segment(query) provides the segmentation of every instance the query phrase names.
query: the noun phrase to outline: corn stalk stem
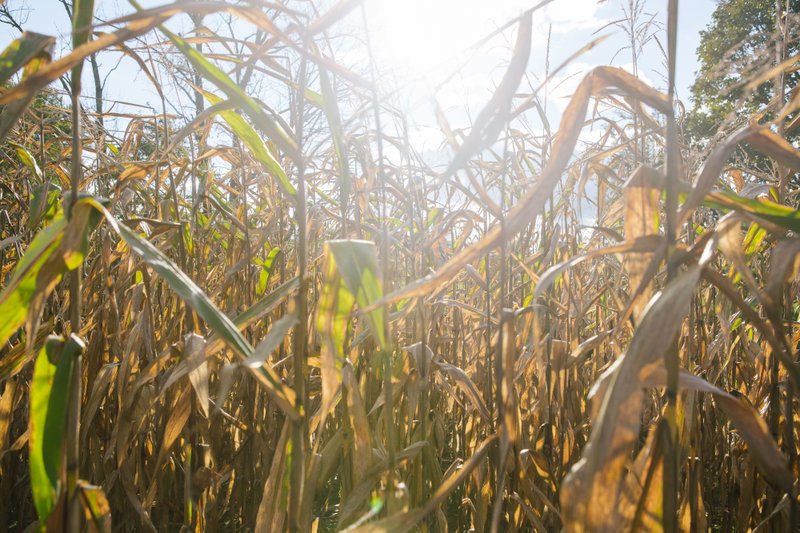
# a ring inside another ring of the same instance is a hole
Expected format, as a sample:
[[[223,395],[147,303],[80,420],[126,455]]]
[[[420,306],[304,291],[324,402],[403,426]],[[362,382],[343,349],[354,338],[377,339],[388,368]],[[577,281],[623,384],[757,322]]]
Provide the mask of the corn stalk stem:
[[[795,392],[794,383],[792,379],[786,379],[786,386],[784,402],[784,419],[785,423],[783,439],[784,448],[787,452],[789,461],[788,469],[794,473],[797,461],[797,450],[794,437],[794,430],[795,426],[793,408]],[[791,0],[776,0],[776,26],[775,61],[777,65],[785,60],[787,55],[787,42],[791,9]],[[789,502],[787,531],[798,531],[798,515],[797,488],[793,486],[787,494]],[[781,71],[775,81],[775,90],[778,97],[779,108],[786,104],[786,79],[785,72]],[[792,308],[791,287],[787,283],[783,292],[782,312],[784,320],[792,321]],[[781,173],[779,181],[778,198],[780,203],[786,203],[787,185],[792,174],[789,170],[779,167]],[[779,395],[778,386],[779,358],[774,353],[773,357],[775,370],[773,378],[773,390]],[[783,135],[785,130],[783,122],[778,122],[778,133]],[[776,414],[780,407],[773,403]],[[791,352],[787,352],[787,356],[791,356]],[[794,361],[798,360],[795,355]]]
[[[377,181],[380,194],[379,203],[379,212],[381,232],[381,274],[384,291],[387,291],[390,277],[389,266],[389,235],[387,217],[386,181],[384,167],[384,156],[380,101],[377,90],[375,67],[375,61],[369,31],[366,13],[366,9],[362,3],[360,10],[364,29],[370,68],[371,95],[376,137],[376,145],[378,158],[377,165]],[[391,513],[394,506],[393,499],[394,471],[396,464],[396,451],[397,447],[393,415],[394,405],[392,378],[393,370],[391,346],[380,346],[381,354],[384,362],[383,375],[383,385],[387,448],[388,472],[387,508]],[[382,327],[388,340],[389,324],[388,320],[389,312],[388,305],[383,305],[383,322]],[[424,391],[421,404],[425,407],[427,398]],[[427,413],[422,413],[423,428],[427,417]],[[423,351],[425,345],[423,337]],[[424,429],[422,435],[426,434]]]
[[[292,424],[291,470],[291,479],[289,509],[289,529],[294,532],[305,531],[301,519],[302,498],[305,469],[305,448],[308,426],[306,422],[305,405],[306,407],[307,339],[308,309],[307,302],[309,286],[307,276],[307,225],[305,167],[303,159],[300,155],[295,163],[297,168],[298,180],[295,211],[295,218],[298,233],[297,242],[297,268],[299,283],[299,289],[295,300],[298,321],[295,327],[293,345],[294,350],[293,357],[294,387],[296,398],[296,411],[300,416]],[[296,96],[295,128],[298,145],[302,145],[304,112],[304,96],[306,81],[306,55],[302,55],[300,66],[300,79]]]
[[[80,506],[75,494],[79,473],[79,449],[82,388],[82,350],[76,352],[71,378],[67,422],[66,464],[67,468],[67,531],[79,531],[81,521]],[[67,216],[71,218],[78,199],[78,190],[81,184],[82,164],[82,147],[80,113],[80,102],[82,62],[72,70],[71,87],[72,153],[70,178],[71,188]],[[79,266],[69,273],[70,305],[70,326],[73,335],[79,336],[81,327],[81,267]]]
[[[675,279],[678,273],[677,266],[672,259],[675,250],[677,227],[676,229],[679,162],[680,155],[674,106],[678,0],[669,0],[668,7],[668,93],[669,107],[667,115],[666,140],[666,225],[667,255],[667,284]],[[678,334],[671,341],[673,347],[665,353],[665,365],[667,373],[667,383],[666,390],[667,404],[665,412],[666,427],[664,433],[663,518],[664,531],[668,533],[678,530],[678,493],[680,477],[680,467],[677,419],[678,401],[678,375],[680,362]]]

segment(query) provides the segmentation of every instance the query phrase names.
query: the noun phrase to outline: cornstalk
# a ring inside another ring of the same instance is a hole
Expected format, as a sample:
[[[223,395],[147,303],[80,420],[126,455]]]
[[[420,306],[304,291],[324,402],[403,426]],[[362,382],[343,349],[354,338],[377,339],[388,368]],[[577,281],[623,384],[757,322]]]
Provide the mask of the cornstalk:
[[[672,260],[676,239],[677,192],[680,153],[678,144],[676,120],[673,108],[674,103],[678,0],[669,0],[668,9],[668,98],[670,106],[667,116],[666,149],[666,228],[667,256],[667,284],[677,276],[677,266]],[[666,390],[667,404],[664,418],[666,425],[662,434],[665,439],[664,445],[663,505],[663,530],[668,533],[678,530],[678,494],[680,469],[677,418],[679,357],[678,334],[671,341],[672,345],[665,355],[665,365],[667,372],[667,385]]]
[[[82,350],[77,350],[75,354],[70,386],[67,420],[66,462],[67,478],[67,511],[65,516],[67,531],[79,531],[81,526],[81,512],[80,503],[75,496],[79,474],[79,450],[82,385]],[[78,197],[78,192],[82,176],[82,147],[80,113],[81,75],[84,61],[80,61],[71,71],[71,106],[72,134],[71,145],[72,150],[70,179],[71,187],[67,218],[71,220]],[[70,307],[69,311],[71,332],[74,336],[79,337],[81,326],[81,275],[82,269],[80,265],[69,273]],[[74,27],[73,31],[79,29]]]
[[[377,92],[375,70],[375,64],[366,16],[366,9],[362,3],[361,10],[362,22],[365,32],[365,37],[370,67],[371,86],[371,93],[376,133],[376,143],[378,154],[377,180],[380,193],[380,209],[379,213],[381,232],[381,270],[384,290],[387,290],[389,278],[389,242],[386,207],[386,191],[382,129],[380,113],[380,104]],[[392,383],[393,366],[392,361],[392,352],[389,346],[380,346],[380,354],[384,360],[383,377],[384,408],[386,428],[387,450],[388,461],[387,506],[389,513],[393,511],[394,490],[393,483],[396,460],[396,441],[393,414],[394,409]],[[383,328],[388,339],[389,326],[388,322],[389,312],[388,305],[383,305]],[[423,424],[427,416],[422,416]],[[423,337],[423,351],[425,346]],[[423,406],[425,396],[423,392]]]
[[[784,448],[788,454],[790,471],[794,473],[797,460],[797,451],[794,439],[794,425],[793,405],[795,393],[793,379],[786,379],[786,394],[784,402],[784,415],[785,425],[783,438],[784,442]],[[788,34],[789,15],[791,11],[791,4],[789,0],[783,5],[781,0],[776,0],[776,27],[778,38],[776,42],[776,63],[779,64],[786,59],[787,51],[786,42]],[[794,487],[787,495],[789,502],[788,531],[798,531],[798,516],[797,493]],[[791,287],[788,283],[784,289],[782,308],[783,319],[788,322],[792,320],[792,310]],[[779,97],[779,110],[786,102],[786,83],[785,74],[782,70],[776,81],[776,92]],[[786,203],[786,191],[791,173],[781,168],[783,173],[780,177],[779,196],[779,203]],[[773,354],[775,370],[773,385],[775,391],[778,392],[778,372],[779,364],[777,354]],[[782,121],[778,126],[778,133],[784,135],[784,125]],[[777,412],[777,406],[773,409]]]
[[[501,438],[497,451],[495,499],[492,514],[490,531],[499,531],[503,502],[503,494],[507,475],[506,466],[509,450],[512,444],[509,437],[513,434],[513,429],[509,427],[508,420],[506,413],[508,395],[513,395],[513,386],[508,388],[506,380],[506,372],[513,373],[514,369],[509,367],[504,364],[507,358],[507,322],[513,321],[513,313],[507,309],[507,293],[508,275],[507,268],[508,252],[508,237],[504,236],[500,244],[500,262],[498,306],[498,316],[499,320],[497,348],[494,352],[495,360],[495,400],[497,417],[496,422],[500,429]],[[505,234],[505,217],[507,186],[508,135],[507,131],[504,146],[502,166],[501,184],[500,215],[499,223]]]
[[[302,155],[298,155],[295,164],[297,168],[298,181],[295,210],[295,220],[298,228],[297,253],[299,288],[295,301],[298,321],[294,331],[293,354],[294,388],[296,396],[296,407],[299,417],[292,423],[291,474],[289,509],[289,529],[294,532],[304,531],[301,521],[301,500],[305,467],[304,453],[307,428],[305,408],[306,402],[306,389],[305,378],[307,371],[307,337],[308,309],[307,305],[308,291],[307,266],[307,214],[306,209],[305,166]],[[306,55],[302,54],[300,66],[300,77],[296,97],[295,130],[298,146],[302,146],[303,129],[304,99],[306,80]]]

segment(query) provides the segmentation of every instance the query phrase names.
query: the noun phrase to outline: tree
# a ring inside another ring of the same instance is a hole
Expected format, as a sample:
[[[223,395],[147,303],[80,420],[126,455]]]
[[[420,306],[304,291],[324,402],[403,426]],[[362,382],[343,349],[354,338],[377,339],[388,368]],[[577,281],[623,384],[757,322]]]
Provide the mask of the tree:
[[[736,114],[745,117],[767,106],[774,96],[774,86],[769,83],[762,84],[755,92],[743,101],[744,94],[741,81],[751,79],[752,74],[767,65],[775,62],[775,35],[777,12],[776,0],[720,0],[707,29],[701,33],[701,41],[697,51],[700,62],[700,70],[691,89],[693,108],[687,118],[686,129],[692,142],[700,143],[713,137],[724,123]],[[782,5],[783,16],[800,12],[800,0],[778,0]],[[786,41],[786,55],[790,56],[800,51],[800,43],[791,38]],[[787,89],[797,84],[798,77],[795,72],[786,77]]]

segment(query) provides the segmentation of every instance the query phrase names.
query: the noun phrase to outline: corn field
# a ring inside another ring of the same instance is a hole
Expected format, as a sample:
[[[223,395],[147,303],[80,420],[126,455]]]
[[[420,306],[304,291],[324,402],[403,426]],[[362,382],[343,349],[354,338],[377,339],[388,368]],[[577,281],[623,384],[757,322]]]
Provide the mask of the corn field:
[[[0,531],[790,531],[798,529],[798,447],[800,211],[800,152],[785,136],[800,125],[800,90],[786,84],[799,59],[785,52],[800,36],[800,23],[786,13],[774,43],[743,81],[743,100],[768,85],[779,95],[756,115],[732,117],[705,146],[687,141],[682,104],[675,97],[678,0],[664,0],[665,91],[618,67],[598,66],[581,79],[555,125],[542,108],[548,87],[527,82],[533,23],[546,1],[533,5],[502,28],[512,37],[502,78],[469,129],[453,128],[440,113],[441,167],[418,154],[404,114],[388,97],[369,45],[360,0],[290,2],[181,0],[148,9],[131,0],[128,14],[102,23],[94,18],[94,0],[74,1],[70,50],[56,56],[53,37],[26,31],[1,54],[0,76]],[[128,113],[82,101],[81,74],[108,50],[136,62],[138,79],[161,95],[154,109]],[[172,19],[189,14],[198,31],[180,35],[168,29]],[[367,47],[366,62],[355,66],[341,58],[355,44]],[[202,22],[217,16],[232,21],[229,34],[210,31]]]

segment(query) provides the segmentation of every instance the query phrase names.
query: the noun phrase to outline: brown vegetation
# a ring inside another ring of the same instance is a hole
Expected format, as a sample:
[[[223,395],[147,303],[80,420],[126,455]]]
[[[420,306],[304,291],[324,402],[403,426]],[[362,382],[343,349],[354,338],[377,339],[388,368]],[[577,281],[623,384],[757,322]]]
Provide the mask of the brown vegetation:
[[[358,19],[359,1],[344,0],[321,10],[256,2],[184,2],[142,10],[90,30],[92,1],[76,2],[74,51],[51,59],[52,39],[27,32],[5,52],[2,60],[0,212],[0,529],[22,530],[37,519],[52,530],[178,530],[521,531],[796,528],[798,340],[798,150],[783,137],[800,108],[797,90],[773,101],[745,126],[710,143],[702,154],[684,145],[674,100],[675,0],[669,2],[667,95],[618,68],[596,67],[579,84],[555,130],[527,132],[518,117],[543,117],[541,89],[522,94],[534,8],[518,17],[516,42],[506,73],[470,132],[453,131],[442,118],[443,137],[455,155],[445,173],[435,171],[414,151],[401,114],[382,99],[370,72],[357,72],[339,63],[330,34],[342,20]],[[72,103],[79,102],[82,60],[112,47],[135,59],[146,79],[161,91],[179,82],[193,97],[190,114],[175,116],[164,95],[159,111],[125,117],[127,129],[115,135],[96,114],[61,102],[47,86],[70,71]],[[202,31],[202,19],[222,13],[256,28],[248,40]],[[181,38],[161,26],[182,12],[191,12],[199,31]],[[796,63],[785,61],[749,80],[751,89],[776,82]],[[756,175],[735,155],[741,146],[767,161],[772,172]],[[577,142],[588,128],[602,132],[594,142]],[[256,99],[255,78],[275,101]]]

